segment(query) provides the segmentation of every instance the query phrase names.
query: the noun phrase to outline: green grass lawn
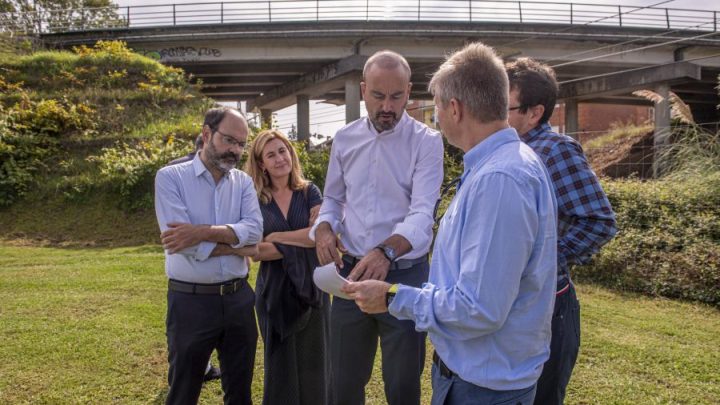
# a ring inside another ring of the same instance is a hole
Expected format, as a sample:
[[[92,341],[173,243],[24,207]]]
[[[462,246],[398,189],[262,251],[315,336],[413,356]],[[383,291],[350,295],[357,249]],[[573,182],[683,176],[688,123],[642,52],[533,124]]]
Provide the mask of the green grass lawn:
[[[162,252],[158,246],[108,249],[66,249],[0,246],[0,382],[0,404],[162,403],[166,392],[166,347],[164,335],[165,283]],[[720,404],[720,310],[706,306],[618,293],[590,285],[580,285],[579,294],[582,302],[583,342],[580,358],[569,389],[568,404],[649,403]],[[383,389],[377,367],[367,393],[369,404],[384,404]],[[220,383],[214,382],[205,386],[201,399],[204,404],[221,404]],[[256,403],[261,401],[262,357],[259,344],[253,394]],[[425,403],[430,403],[429,366],[423,378]]]

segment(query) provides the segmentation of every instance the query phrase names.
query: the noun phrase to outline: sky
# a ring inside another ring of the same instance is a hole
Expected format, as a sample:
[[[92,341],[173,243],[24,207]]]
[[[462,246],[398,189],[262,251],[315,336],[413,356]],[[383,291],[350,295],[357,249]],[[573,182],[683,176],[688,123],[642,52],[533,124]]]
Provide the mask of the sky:
[[[591,0],[578,0],[573,3],[605,5],[640,6],[649,6],[663,3],[656,7],[702,10],[709,10],[720,11],[720,2],[715,0]],[[337,106],[311,101],[310,109],[311,119],[310,133],[320,133],[327,136],[333,136],[336,131],[344,125],[344,106]],[[114,0],[119,7],[145,5],[159,5],[193,3],[217,3],[217,0],[127,0]],[[277,111],[276,121],[280,130],[287,133],[296,122],[295,105],[281,110]],[[417,0],[402,0],[395,2],[391,0],[379,1],[373,0],[373,2],[383,4],[384,7],[392,7],[392,3],[412,3]],[[428,6],[442,1],[422,0],[423,6]],[[545,2],[562,3],[572,3],[570,0],[544,0]],[[364,103],[361,107],[361,115],[365,117],[366,113]],[[525,2],[544,2],[541,0],[521,0]],[[315,1],[307,1],[308,4],[314,5]],[[359,2],[365,5],[365,0]],[[230,4],[232,0],[224,2]]]

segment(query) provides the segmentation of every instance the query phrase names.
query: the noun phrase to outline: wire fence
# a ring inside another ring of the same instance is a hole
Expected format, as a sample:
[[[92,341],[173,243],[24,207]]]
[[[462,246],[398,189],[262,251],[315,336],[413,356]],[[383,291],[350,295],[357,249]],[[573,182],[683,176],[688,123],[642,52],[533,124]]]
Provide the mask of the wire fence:
[[[242,0],[224,2],[129,6],[123,7],[41,10],[22,13],[0,13],[0,31],[23,33],[57,33],[100,29],[256,23],[343,21],[410,21],[481,22],[592,25],[709,31],[718,31],[718,11],[656,7],[548,2],[498,0],[494,1],[474,0],[400,0],[396,1],[374,0]]]

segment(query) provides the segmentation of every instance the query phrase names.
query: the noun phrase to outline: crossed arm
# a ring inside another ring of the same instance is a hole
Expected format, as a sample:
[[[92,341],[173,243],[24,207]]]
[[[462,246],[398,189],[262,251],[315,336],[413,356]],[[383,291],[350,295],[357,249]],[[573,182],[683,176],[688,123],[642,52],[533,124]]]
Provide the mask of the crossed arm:
[[[316,205],[310,209],[310,223],[308,227],[292,231],[278,232],[274,232],[266,236],[257,246],[257,253],[249,256],[255,261],[269,261],[281,259],[284,256],[275,247],[274,243],[278,243],[306,248],[310,248],[315,247],[315,242],[309,238],[308,234],[316,219],[320,209],[320,205]]]

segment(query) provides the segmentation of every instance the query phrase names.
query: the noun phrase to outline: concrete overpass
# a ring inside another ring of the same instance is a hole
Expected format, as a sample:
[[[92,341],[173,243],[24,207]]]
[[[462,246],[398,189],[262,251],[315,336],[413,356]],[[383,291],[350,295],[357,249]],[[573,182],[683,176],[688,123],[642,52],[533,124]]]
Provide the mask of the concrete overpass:
[[[364,60],[377,50],[388,48],[407,56],[413,71],[413,99],[430,99],[426,89],[429,78],[447,53],[469,42],[479,40],[495,47],[506,60],[526,55],[554,65],[561,84],[561,97],[566,103],[566,130],[577,129],[577,102],[635,104],[649,103],[630,94],[643,87],[664,94],[672,90],[690,104],[698,121],[719,121],[716,107],[720,102],[715,88],[720,70],[720,36],[718,32],[718,12],[644,7],[546,3],[408,0],[396,2],[360,1],[274,1],[230,2],[189,6],[178,5],[129,7],[116,10],[119,20],[105,26],[55,27],[41,34],[45,42],[60,47],[92,43],[101,39],[124,40],[134,49],[168,64],[182,68],[203,81],[203,93],[220,101],[247,101],[250,109],[260,110],[266,116],[273,111],[295,104],[298,110],[298,131],[301,138],[309,134],[309,100],[323,100],[346,107],[346,120],[350,121],[360,116],[359,81]],[[669,126],[669,111],[655,114],[658,127]],[[388,14],[387,3],[393,3],[395,8]]]

